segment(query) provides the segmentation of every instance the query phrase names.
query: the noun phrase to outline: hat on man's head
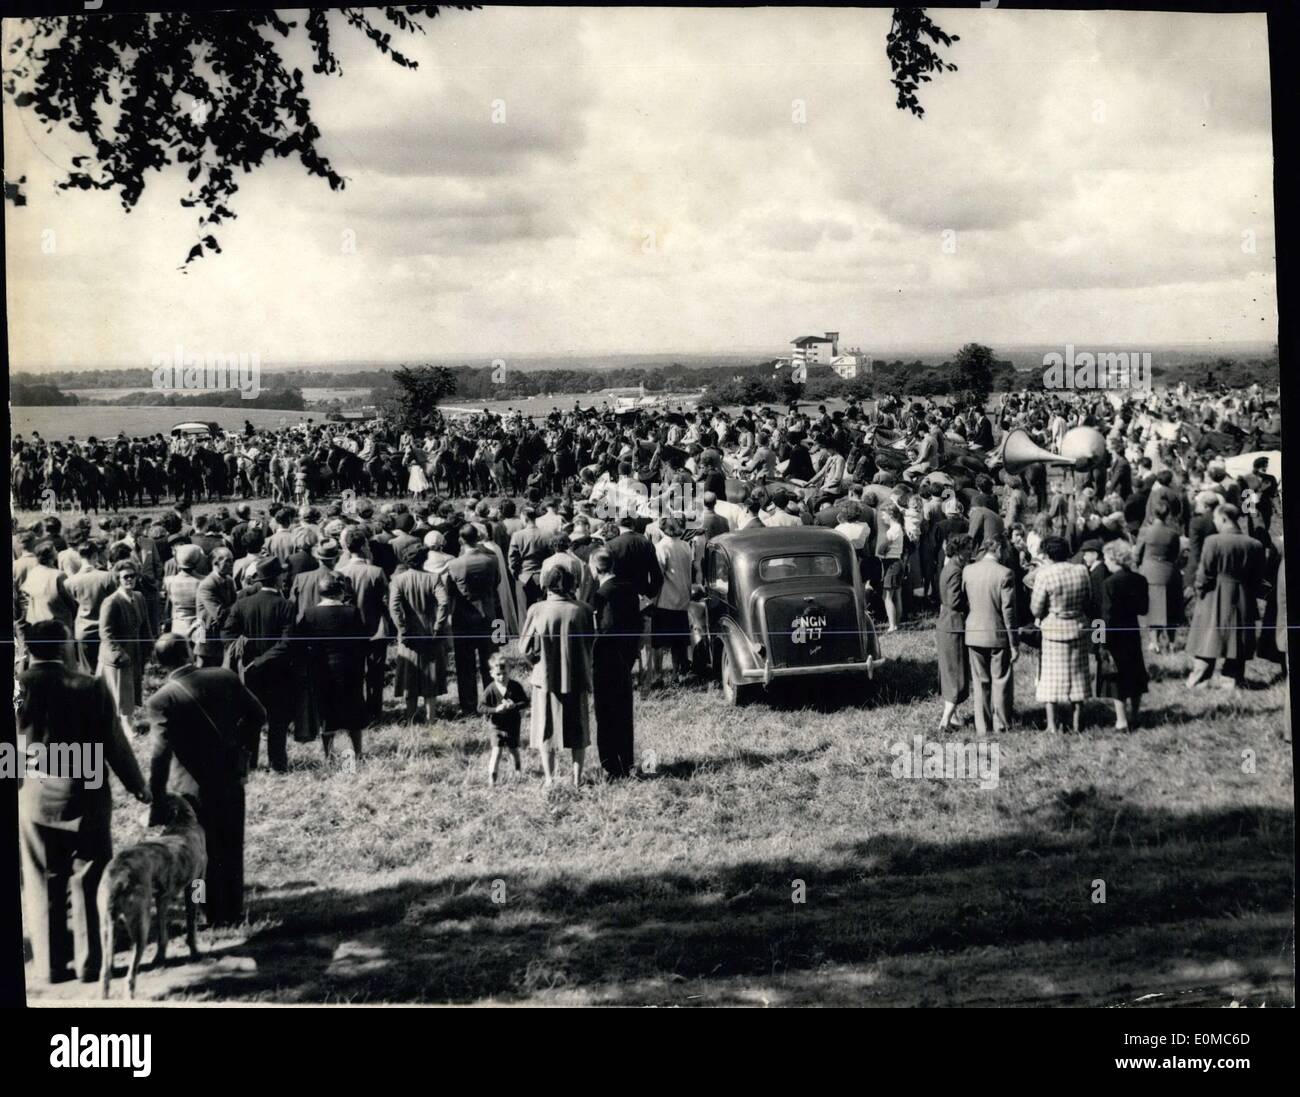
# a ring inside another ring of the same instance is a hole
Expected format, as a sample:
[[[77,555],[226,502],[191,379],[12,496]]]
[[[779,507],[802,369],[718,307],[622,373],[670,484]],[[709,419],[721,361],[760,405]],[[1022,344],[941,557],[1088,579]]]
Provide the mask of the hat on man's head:
[[[1100,539],[1093,538],[1083,542],[1080,548],[1080,553],[1092,552],[1100,554],[1103,552],[1103,544]]]
[[[181,568],[196,568],[202,564],[204,557],[202,549],[196,545],[183,545],[176,553],[177,566]]]
[[[331,562],[337,561],[340,557],[341,551],[338,541],[331,538],[319,542],[311,548],[313,556],[319,560]]]
[[[280,559],[276,556],[270,556],[257,560],[255,567],[257,578],[265,582],[274,580],[282,574],[283,568]]]

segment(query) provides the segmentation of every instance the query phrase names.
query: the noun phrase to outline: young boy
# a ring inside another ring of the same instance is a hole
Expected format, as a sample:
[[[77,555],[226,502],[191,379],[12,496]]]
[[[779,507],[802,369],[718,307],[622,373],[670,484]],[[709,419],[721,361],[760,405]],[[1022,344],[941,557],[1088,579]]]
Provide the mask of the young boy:
[[[488,663],[491,680],[481,696],[479,712],[487,717],[495,730],[495,738],[488,765],[488,787],[494,787],[497,779],[497,769],[502,747],[509,748],[517,773],[521,770],[519,748],[521,712],[529,706],[528,695],[520,683],[509,678],[505,658],[498,652],[490,657]]]

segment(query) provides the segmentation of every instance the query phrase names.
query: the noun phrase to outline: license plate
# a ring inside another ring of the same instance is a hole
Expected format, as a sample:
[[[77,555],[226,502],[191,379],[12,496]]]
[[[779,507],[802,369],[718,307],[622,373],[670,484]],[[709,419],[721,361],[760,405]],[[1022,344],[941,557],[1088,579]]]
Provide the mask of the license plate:
[[[794,618],[791,624],[791,643],[800,645],[813,644],[820,644],[823,633],[828,624],[827,615],[814,607],[806,609]]]

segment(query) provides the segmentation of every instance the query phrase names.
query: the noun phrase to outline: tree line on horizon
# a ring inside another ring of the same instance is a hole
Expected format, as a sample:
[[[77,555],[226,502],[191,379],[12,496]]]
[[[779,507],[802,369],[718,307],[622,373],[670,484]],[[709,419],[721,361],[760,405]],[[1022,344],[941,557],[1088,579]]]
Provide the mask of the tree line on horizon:
[[[648,393],[700,393],[702,402],[727,405],[767,403],[793,399],[872,398],[878,391],[911,396],[959,396],[1041,389],[1043,371],[1019,369],[980,344],[969,344],[951,358],[937,363],[916,359],[873,362],[869,372],[848,381],[837,376],[829,366],[809,365],[802,385],[792,379],[789,365],[779,369],[771,358],[747,364],[692,366],[677,362],[665,365],[583,369],[510,370],[509,366],[439,366],[424,364],[343,373],[301,369],[263,373],[259,397],[249,401],[230,391],[176,395],[152,390],[152,370],[145,368],[13,374],[9,393],[12,406],[240,406],[252,409],[300,410],[390,405],[403,389],[396,378],[411,371],[436,371],[439,400],[452,397],[469,404],[543,396],[595,396],[605,389],[643,386]],[[1259,383],[1271,388],[1278,383],[1279,366],[1276,354],[1259,358],[1218,357],[1186,364],[1152,366],[1152,380],[1167,384],[1185,380],[1194,387],[1217,383],[1233,388]],[[308,401],[303,388],[360,389],[364,393],[343,399]],[[65,388],[119,388],[129,390],[119,397],[83,400]],[[425,386],[423,400],[433,391]]]

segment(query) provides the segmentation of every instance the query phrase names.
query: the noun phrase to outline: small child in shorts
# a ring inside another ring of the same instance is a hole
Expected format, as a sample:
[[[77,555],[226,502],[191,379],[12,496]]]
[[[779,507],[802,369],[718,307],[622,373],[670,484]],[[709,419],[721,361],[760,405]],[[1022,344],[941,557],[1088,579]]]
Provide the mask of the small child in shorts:
[[[522,770],[519,750],[521,714],[529,705],[528,694],[520,683],[509,677],[505,657],[497,652],[490,657],[488,663],[491,679],[480,697],[479,712],[487,717],[495,732],[495,736],[488,766],[488,783],[490,788],[496,785],[498,764],[503,746],[510,750],[517,773]]]

